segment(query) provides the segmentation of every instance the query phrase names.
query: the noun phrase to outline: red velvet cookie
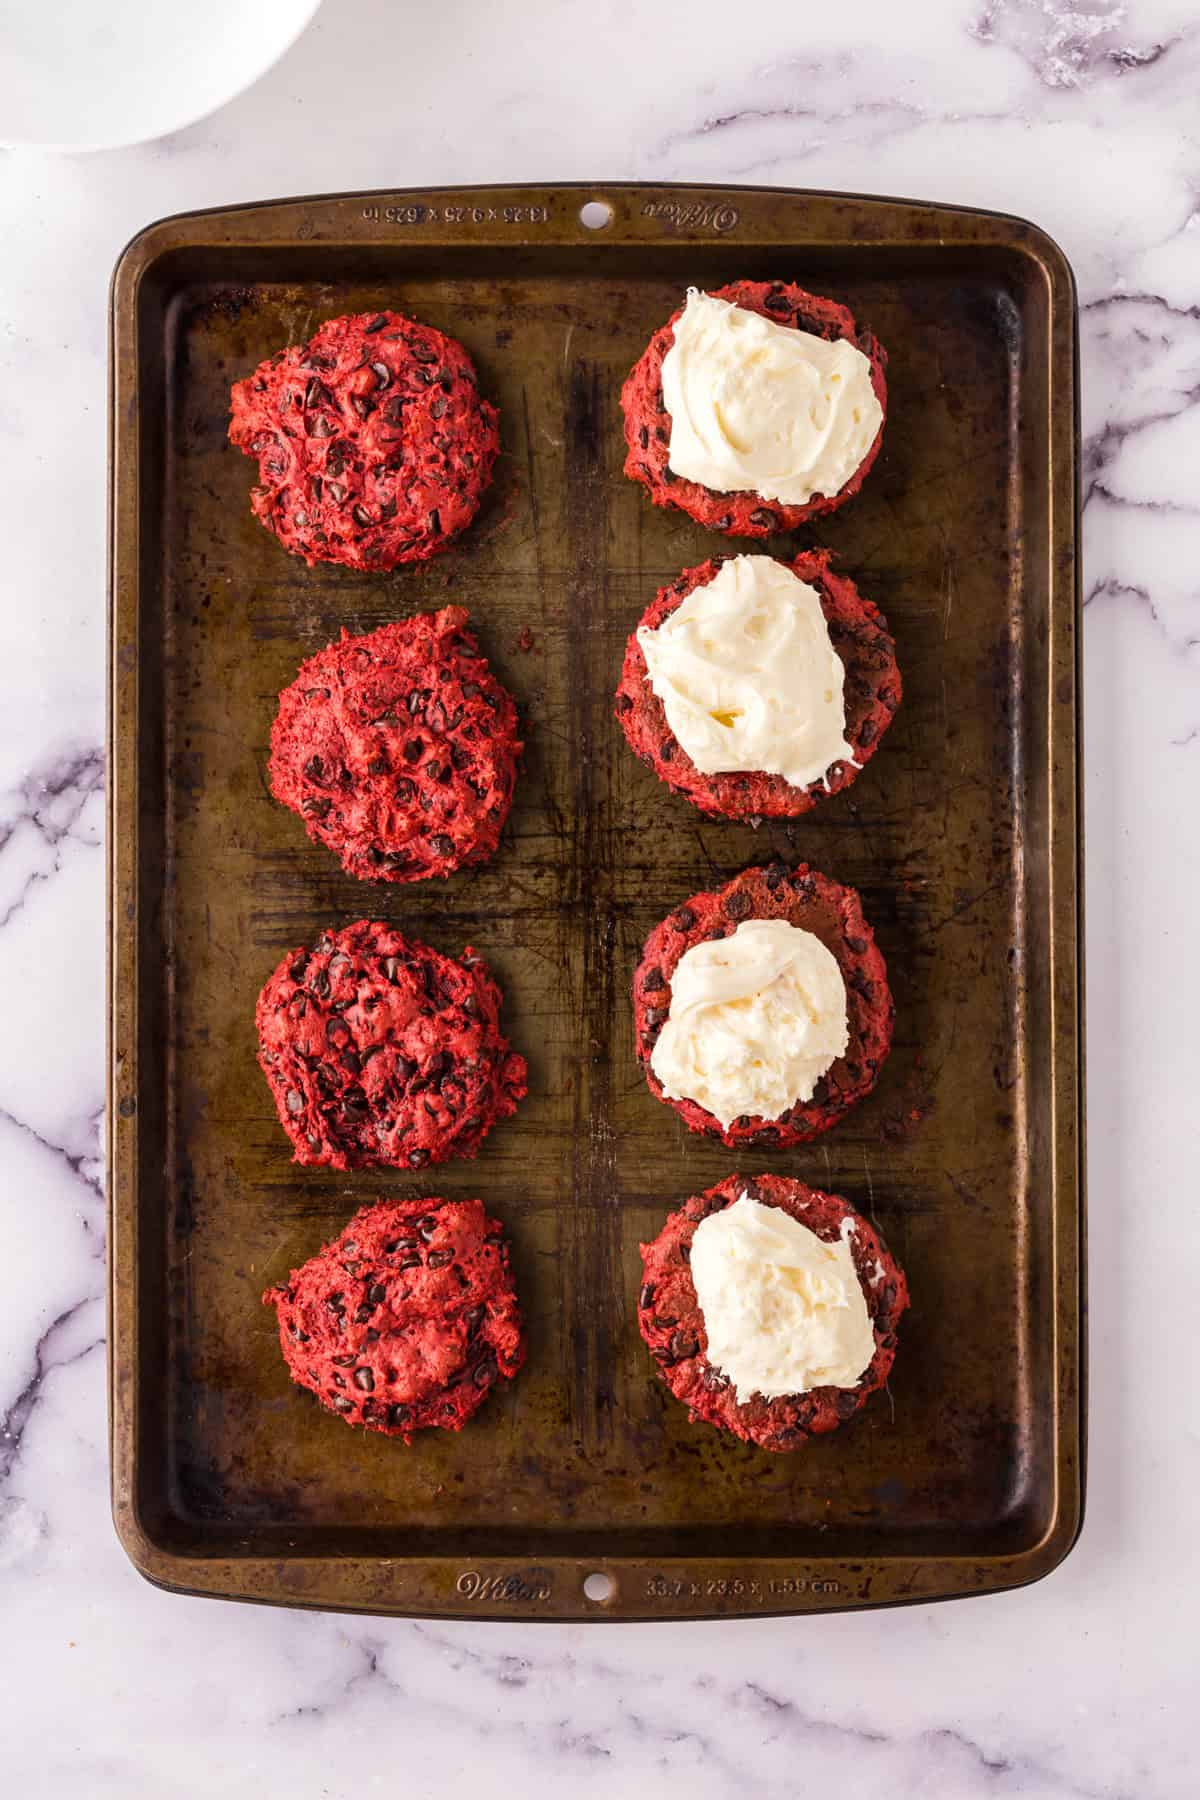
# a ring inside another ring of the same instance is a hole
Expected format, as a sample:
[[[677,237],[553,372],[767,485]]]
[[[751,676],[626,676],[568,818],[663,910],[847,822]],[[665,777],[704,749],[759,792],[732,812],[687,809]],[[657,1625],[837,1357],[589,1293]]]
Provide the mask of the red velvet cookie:
[[[306,662],[282,694],[271,738],[270,781],[274,795],[304,819],[310,837],[335,853],[348,873],[362,879],[413,882],[480,862],[493,854],[510,807],[521,745],[513,699],[492,674],[459,607],[447,607],[333,643]]]
[[[263,988],[256,1010],[260,1060],[297,1161],[348,1170],[376,1166],[417,1169],[455,1157],[473,1157],[494,1123],[513,1114],[527,1091],[526,1060],[512,1049],[500,1028],[501,993],[477,955],[468,948],[458,962],[404,936],[391,925],[363,921],[322,936],[311,950],[303,947],[286,955]]]
[[[891,1043],[895,1011],[884,960],[864,916],[859,893],[800,863],[793,869],[777,864],[745,870],[720,890],[696,894],[657,926],[646,941],[633,982],[635,1049],[652,1093],[675,1110],[691,1131],[717,1137],[730,1148],[787,1148],[813,1139],[831,1127],[874,1087]],[[837,960],[846,989],[848,1042],[846,1050],[817,1081],[811,1100],[799,1101],[780,1117],[770,1120],[743,1114],[727,1127],[694,1100],[668,1098],[650,1065],[654,1045],[670,1013],[672,975],[685,952],[704,941],[731,936],[741,922],[750,919],[781,919],[816,936]]]
[[[281,1349],[292,1379],[348,1423],[411,1441],[412,1433],[427,1426],[457,1431],[477,1411],[496,1382],[513,1378],[524,1362],[525,1347],[507,1246],[499,1222],[487,1216],[481,1201],[430,1198],[381,1203],[359,1211],[338,1237],[291,1275],[287,1284],[267,1290],[262,1302],[277,1309]]]
[[[732,1175],[670,1215],[655,1241],[641,1247],[645,1274],[638,1301],[638,1326],[667,1386],[688,1408],[693,1421],[705,1421],[772,1452],[801,1448],[810,1437],[832,1431],[854,1415],[887,1380],[895,1356],[897,1324],[910,1303],[906,1278],[876,1231],[844,1199],[808,1187],[800,1181],[770,1175],[748,1178]],[[689,1266],[692,1238],[703,1219],[744,1196],[785,1211],[826,1243],[840,1238],[846,1219],[854,1223],[848,1242],[874,1331],[875,1351],[870,1363],[853,1388],[818,1387],[801,1394],[741,1402],[727,1377],[708,1362],[705,1325]]]
[[[475,369],[462,344],[431,327],[390,311],[327,320],[308,343],[277,352],[233,388],[229,439],[235,446],[258,459],[260,483],[251,496],[252,510],[286,549],[312,563],[333,562],[361,569],[388,570],[402,563],[422,561],[445,549],[475,516],[499,451],[498,414],[478,393]]]
[[[802,553],[784,565],[817,590],[833,646],[845,668],[846,741],[855,748],[856,762],[838,761],[821,778],[800,789],[781,776],[760,771],[701,773],[671,731],[662,702],[648,682],[646,663],[636,629],[656,630],[694,590],[714,580],[723,558],[687,570],[658,593],[629,637],[614,709],[631,748],[671,789],[683,794],[708,815],[756,822],[762,818],[799,816],[824,798],[851,785],[864,765],[871,759],[901,700],[902,683],[886,618],[846,577],[832,573],[828,551],[816,550]]]
[[[721,492],[676,475],[668,464],[672,420],[663,403],[662,364],[674,342],[674,327],[684,309],[680,308],[655,334],[623,386],[621,399],[628,450],[624,473],[646,486],[655,505],[678,508],[706,527],[732,535],[758,537],[795,529],[807,519],[836,510],[858,492],[878,453],[884,422],[859,466],[834,496],[815,495],[802,505],[787,505],[749,491]],[[850,311],[839,303],[784,282],[738,281],[711,291],[713,296],[774,321],[832,341],[839,338],[850,340],[871,362],[871,382],[886,419],[886,352],[869,331],[859,331]]]

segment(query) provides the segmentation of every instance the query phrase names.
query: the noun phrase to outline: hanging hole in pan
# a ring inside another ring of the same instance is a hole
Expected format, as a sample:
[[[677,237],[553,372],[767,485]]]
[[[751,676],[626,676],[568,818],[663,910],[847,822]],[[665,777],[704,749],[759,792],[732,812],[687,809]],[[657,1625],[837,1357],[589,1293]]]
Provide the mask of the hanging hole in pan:
[[[607,201],[599,200],[587,201],[581,208],[579,215],[580,221],[587,229],[595,231],[602,230],[611,224],[613,217],[613,208]]]
[[[616,1583],[613,1577],[603,1572],[593,1572],[586,1577],[583,1584],[584,1595],[588,1600],[598,1604],[609,1604],[614,1597],[616,1592]]]

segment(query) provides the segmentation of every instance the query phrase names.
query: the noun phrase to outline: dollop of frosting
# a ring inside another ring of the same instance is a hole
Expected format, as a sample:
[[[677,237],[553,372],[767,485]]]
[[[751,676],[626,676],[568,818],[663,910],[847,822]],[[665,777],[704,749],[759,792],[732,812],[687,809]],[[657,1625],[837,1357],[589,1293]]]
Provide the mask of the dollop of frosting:
[[[846,1051],[848,1036],[846,987],[837,960],[815,935],[782,920],[746,919],[731,936],[694,945],[681,958],[672,975],[670,1009],[651,1054],[651,1067],[668,1098],[694,1100],[727,1127],[742,1114],[774,1121],[798,1101],[810,1101],[818,1078]]]
[[[672,421],[668,460],[672,472],[719,492],[749,491],[787,505],[803,505],[816,495],[835,496],[861,464],[882,423],[882,408],[872,385],[870,360],[848,339],[832,340],[779,324],[755,312],[693,289],[674,328],[674,341],[662,364],[663,400]]]
[[[845,1220],[841,1237],[827,1243],[785,1211],[743,1196],[702,1221],[693,1235],[689,1265],[705,1327],[708,1362],[730,1378],[740,1404],[758,1395],[767,1400],[827,1386],[854,1387],[875,1355],[874,1332],[850,1248],[851,1220]]]
[[[656,629],[638,628],[637,640],[645,658],[650,685],[662,703],[670,729],[699,772],[758,771],[780,775],[797,788],[823,777],[838,760],[853,761],[853,749],[845,738],[844,667],[832,644],[817,590],[779,561],[764,555],[739,555],[725,562],[712,580],[694,590]]]

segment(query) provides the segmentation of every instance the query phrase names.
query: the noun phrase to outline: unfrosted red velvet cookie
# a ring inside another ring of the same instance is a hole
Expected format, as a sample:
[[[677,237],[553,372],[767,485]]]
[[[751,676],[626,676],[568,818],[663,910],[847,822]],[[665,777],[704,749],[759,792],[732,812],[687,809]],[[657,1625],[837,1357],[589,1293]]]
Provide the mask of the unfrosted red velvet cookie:
[[[311,838],[332,850],[349,874],[364,879],[410,882],[448,874],[493,855],[510,808],[521,744],[514,700],[491,672],[460,607],[445,607],[330,645],[304,663],[294,681],[282,692],[271,738],[270,779],[274,796],[302,817]]]
[[[745,870],[719,890],[696,894],[659,924],[647,938],[633,981],[635,1048],[652,1094],[673,1108],[692,1131],[716,1137],[730,1148],[784,1148],[807,1142],[829,1129],[874,1087],[891,1045],[895,1012],[884,959],[865,917],[858,892],[805,865],[774,864]],[[668,1098],[650,1063],[655,1043],[670,1013],[673,975],[685,952],[706,941],[731,936],[742,922],[752,919],[779,919],[816,936],[836,960],[845,984],[848,1038],[846,1050],[817,1081],[810,1101],[798,1101],[777,1119],[740,1115],[727,1127],[695,1100]]]
[[[680,509],[707,528],[735,536],[764,537],[773,532],[793,530],[812,517],[837,510],[858,492],[879,451],[884,421],[857,468],[834,495],[814,495],[802,505],[790,505],[747,491],[721,492],[674,474],[668,461],[672,422],[663,400],[662,365],[674,342],[674,327],[684,312],[682,307],[655,334],[623,386],[621,400],[627,449],[624,473],[647,488],[655,505]],[[766,317],[772,322],[830,340],[847,339],[869,359],[871,384],[886,420],[886,352],[870,332],[860,331],[849,309],[834,300],[812,294],[792,283],[739,281],[711,291],[711,296]]]
[[[469,947],[457,961],[403,935],[390,925],[363,921],[322,936],[312,948],[301,947],[285,956],[260,992],[256,1015],[260,1061],[297,1161],[348,1170],[382,1165],[413,1169],[474,1154],[494,1123],[513,1114],[527,1091],[527,1065],[500,1030],[501,993],[480,959]]]
[[[873,755],[901,700],[902,683],[886,618],[846,577],[832,572],[829,551],[813,549],[783,564],[817,591],[834,650],[845,667],[846,740],[855,750],[855,761],[841,759],[805,788],[791,785],[783,775],[750,770],[707,774],[699,771],[670,729],[663,704],[648,681],[646,661],[637,636],[637,629],[657,630],[691,593],[713,581],[724,559],[716,559],[687,570],[657,594],[628,640],[614,710],[632,750],[668,785],[708,815],[743,820],[798,816],[812,809],[820,800],[849,786]]]
[[[499,446],[497,411],[479,396],[475,369],[462,344],[434,328],[391,311],[326,320],[308,343],[282,349],[232,388],[229,441],[258,460],[260,485],[252,492],[251,509],[286,549],[306,560],[380,571],[427,559],[442,550],[471,522],[490,481]]]
[[[843,1198],[807,1187],[800,1181],[766,1174],[749,1179],[733,1174],[671,1214],[653,1243],[641,1246],[645,1274],[638,1301],[638,1326],[665,1383],[696,1420],[707,1422],[772,1452],[801,1448],[810,1437],[832,1431],[854,1415],[886,1381],[895,1357],[897,1324],[910,1303],[906,1278],[877,1232]],[[854,1387],[815,1387],[801,1394],[766,1399],[757,1394],[742,1403],[726,1375],[708,1362],[708,1337],[690,1268],[691,1243],[702,1220],[744,1196],[784,1210],[826,1243],[837,1240],[850,1220],[849,1244],[852,1261],[863,1292],[875,1340],[872,1359]]]
[[[292,1379],[348,1423],[408,1440],[416,1430],[431,1427],[457,1431],[478,1409],[497,1382],[510,1380],[522,1366],[526,1352],[507,1245],[500,1222],[487,1216],[481,1201],[426,1198],[376,1204],[358,1212],[341,1234],[262,1299],[277,1310],[281,1349]]]

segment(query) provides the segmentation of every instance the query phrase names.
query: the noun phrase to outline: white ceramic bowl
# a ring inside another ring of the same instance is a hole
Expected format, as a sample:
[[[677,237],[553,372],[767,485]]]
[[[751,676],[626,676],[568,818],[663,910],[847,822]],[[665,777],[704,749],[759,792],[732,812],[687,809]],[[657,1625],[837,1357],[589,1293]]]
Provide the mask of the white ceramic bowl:
[[[147,141],[180,129],[216,110],[258,80],[287,50],[313,18],[321,0],[0,0],[0,145],[62,151],[107,149]]]

